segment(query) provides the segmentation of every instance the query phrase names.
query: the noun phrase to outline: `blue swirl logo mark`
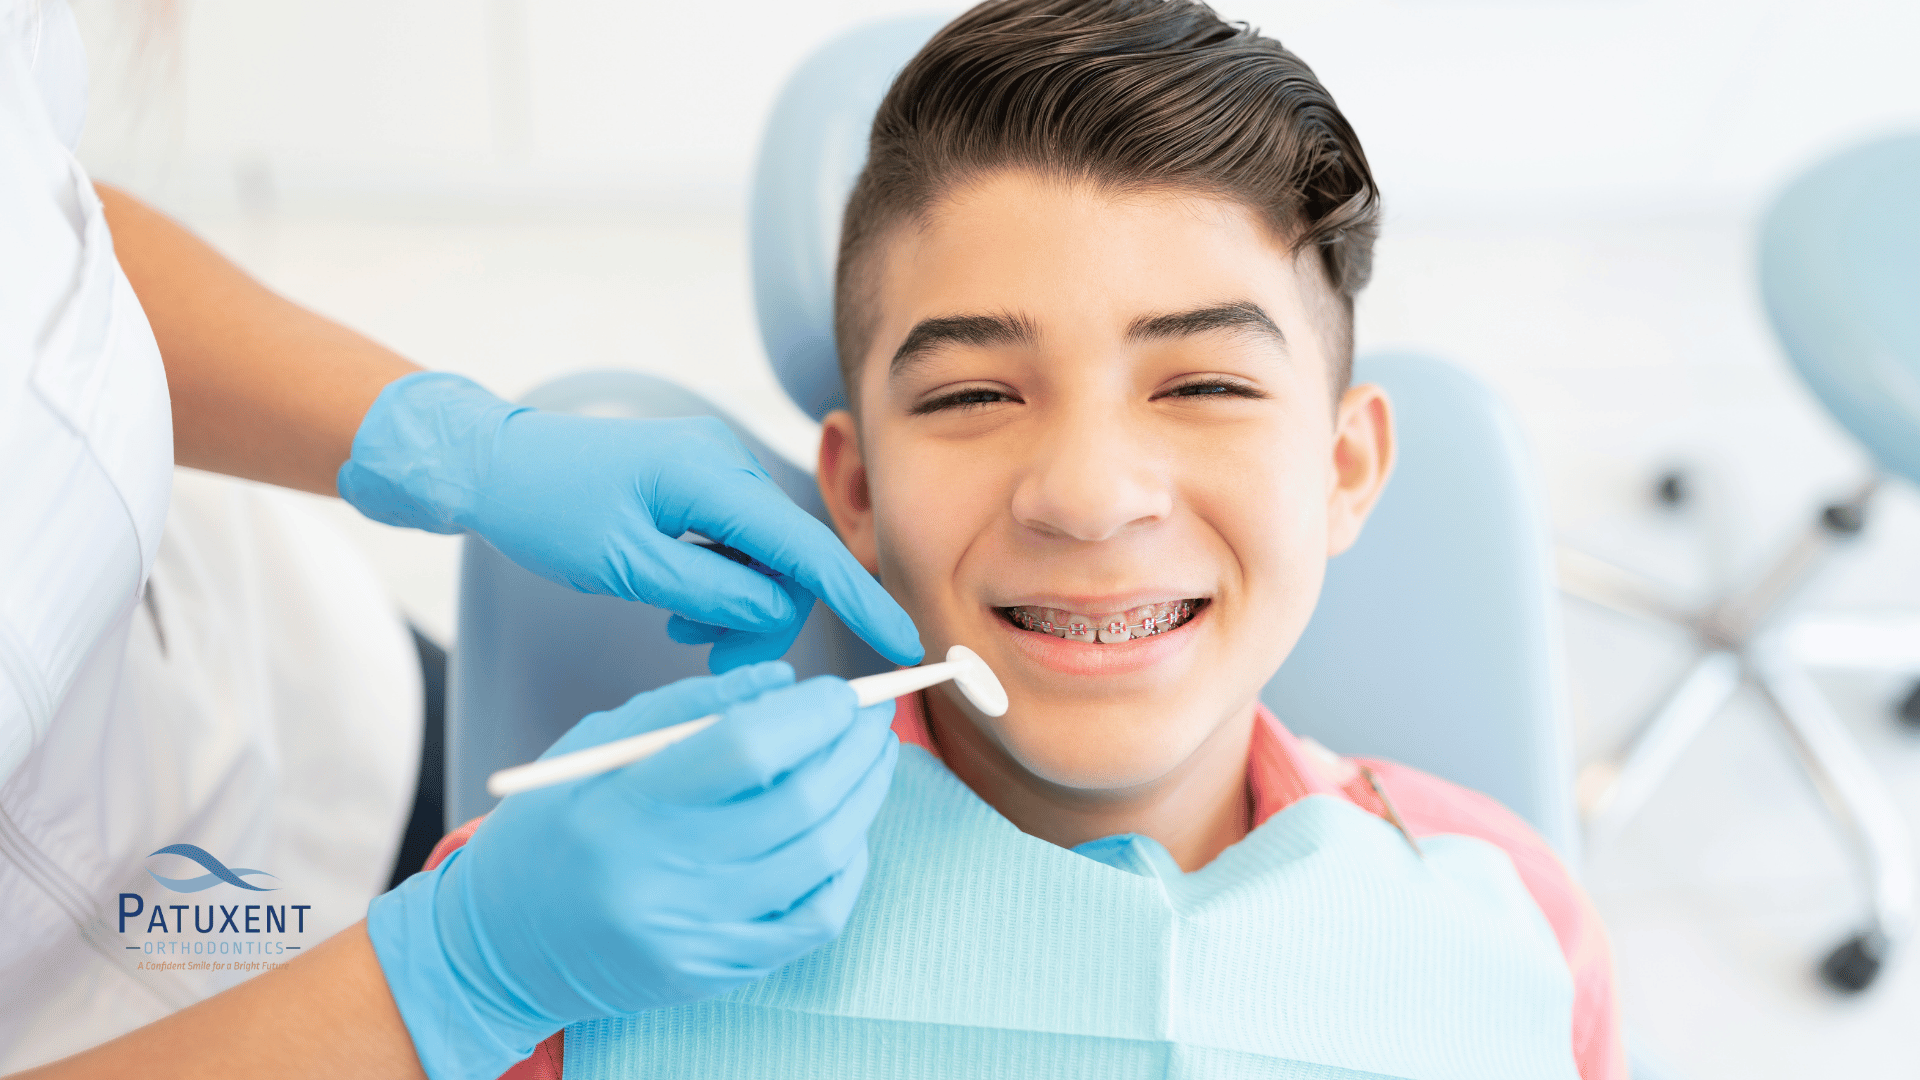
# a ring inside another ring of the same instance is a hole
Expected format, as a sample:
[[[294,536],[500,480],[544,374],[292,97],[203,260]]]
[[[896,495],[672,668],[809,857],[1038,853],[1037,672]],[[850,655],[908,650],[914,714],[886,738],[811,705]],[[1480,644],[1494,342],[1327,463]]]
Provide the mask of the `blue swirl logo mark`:
[[[184,857],[196,863],[209,872],[200,876],[188,878],[168,878],[155,873],[148,867],[147,872],[162,886],[175,892],[190,893],[202,891],[222,883],[230,884],[251,891],[276,891],[271,887],[261,887],[245,881],[242,877],[257,876],[276,878],[270,873],[262,870],[246,868],[230,868],[204,849],[191,844],[180,843],[166,846],[152,853],[149,857],[169,854]]]

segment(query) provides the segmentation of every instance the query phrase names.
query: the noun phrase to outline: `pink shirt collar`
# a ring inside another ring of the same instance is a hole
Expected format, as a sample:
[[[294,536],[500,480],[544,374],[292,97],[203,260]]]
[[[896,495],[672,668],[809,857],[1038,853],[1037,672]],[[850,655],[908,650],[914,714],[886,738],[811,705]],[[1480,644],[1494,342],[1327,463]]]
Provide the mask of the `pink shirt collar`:
[[[1354,781],[1357,771],[1351,763],[1292,734],[1264,705],[1257,705],[1249,757],[1248,786],[1253,799],[1255,827],[1308,794],[1323,794],[1341,798],[1352,797],[1344,788]],[[892,727],[901,742],[916,745],[943,760],[927,724],[923,693],[898,698]]]

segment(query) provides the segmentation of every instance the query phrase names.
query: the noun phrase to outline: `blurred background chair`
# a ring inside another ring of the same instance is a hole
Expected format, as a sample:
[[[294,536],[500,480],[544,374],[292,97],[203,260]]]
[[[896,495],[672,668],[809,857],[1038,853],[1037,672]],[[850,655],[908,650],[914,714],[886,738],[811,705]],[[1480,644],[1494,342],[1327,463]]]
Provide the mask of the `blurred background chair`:
[[[1920,134],[1877,141],[1830,158],[1795,180],[1768,210],[1760,227],[1759,282],[1765,307],[1782,347],[1802,379],[1837,420],[1863,444],[1879,470],[1844,499],[1820,509],[1808,526],[1757,579],[1699,610],[1685,609],[1658,586],[1628,571],[1575,551],[1561,552],[1562,579],[1569,593],[1608,608],[1680,628],[1692,636],[1698,651],[1689,668],[1642,720],[1616,754],[1584,770],[1579,786],[1590,844],[1610,842],[1670,772],[1684,749],[1743,685],[1754,687],[1782,727],[1817,790],[1856,848],[1871,907],[1861,926],[1822,959],[1819,973],[1836,990],[1858,992],[1875,981],[1892,949],[1912,928],[1916,898],[1913,840],[1905,822],[1864,754],[1804,670],[1809,636],[1862,639],[1887,630],[1827,618],[1814,625],[1801,618],[1794,601],[1849,540],[1867,527],[1876,495],[1895,475],[1920,484]],[[1920,724],[1920,683],[1895,708]],[[1676,477],[1661,493],[1671,501],[1685,492]],[[1920,650],[1901,661],[1911,670],[1920,667]]]

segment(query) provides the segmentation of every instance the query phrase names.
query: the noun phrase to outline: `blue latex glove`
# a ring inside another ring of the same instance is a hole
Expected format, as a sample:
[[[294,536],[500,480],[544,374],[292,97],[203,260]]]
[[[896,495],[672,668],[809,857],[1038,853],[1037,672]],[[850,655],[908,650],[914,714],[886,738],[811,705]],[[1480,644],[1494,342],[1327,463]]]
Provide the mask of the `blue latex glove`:
[[[617,419],[550,413],[508,404],[466,378],[423,371],[396,380],[382,391],[364,419],[336,482],[341,496],[374,520],[444,533],[474,531],[513,561],[542,576],[585,592],[636,600],[678,613],[677,636],[718,642],[709,662],[716,670],[782,655],[802,627],[813,597],[820,597],[858,635],[897,664],[916,664],[924,655],[911,620],[826,527],[788,499],[724,423],[715,418]],[[690,530],[745,553],[788,580],[784,583],[676,538]]]
[[[835,937],[844,925],[866,874],[866,833],[888,789],[898,752],[890,702],[862,710],[845,681],[827,676],[796,685],[786,663],[765,663],[640,694],[619,708],[587,717],[547,752],[551,756],[721,711],[725,717],[709,729],[633,766],[507,798],[447,861],[372,902],[366,926],[391,990],[429,1077],[495,1077],[567,1023],[700,1000],[761,977]]]

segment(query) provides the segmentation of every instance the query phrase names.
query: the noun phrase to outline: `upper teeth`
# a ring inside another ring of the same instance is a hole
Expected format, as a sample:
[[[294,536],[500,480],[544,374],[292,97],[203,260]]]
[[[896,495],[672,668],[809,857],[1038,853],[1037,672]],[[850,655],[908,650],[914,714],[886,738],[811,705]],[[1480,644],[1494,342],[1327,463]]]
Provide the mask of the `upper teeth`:
[[[1006,609],[1011,620],[1025,629],[1083,642],[1117,643],[1168,631],[1187,621],[1195,609],[1196,601],[1182,600],[1143,606],[1117,614],[1091,615],[1041,607],[1024,606]]]

